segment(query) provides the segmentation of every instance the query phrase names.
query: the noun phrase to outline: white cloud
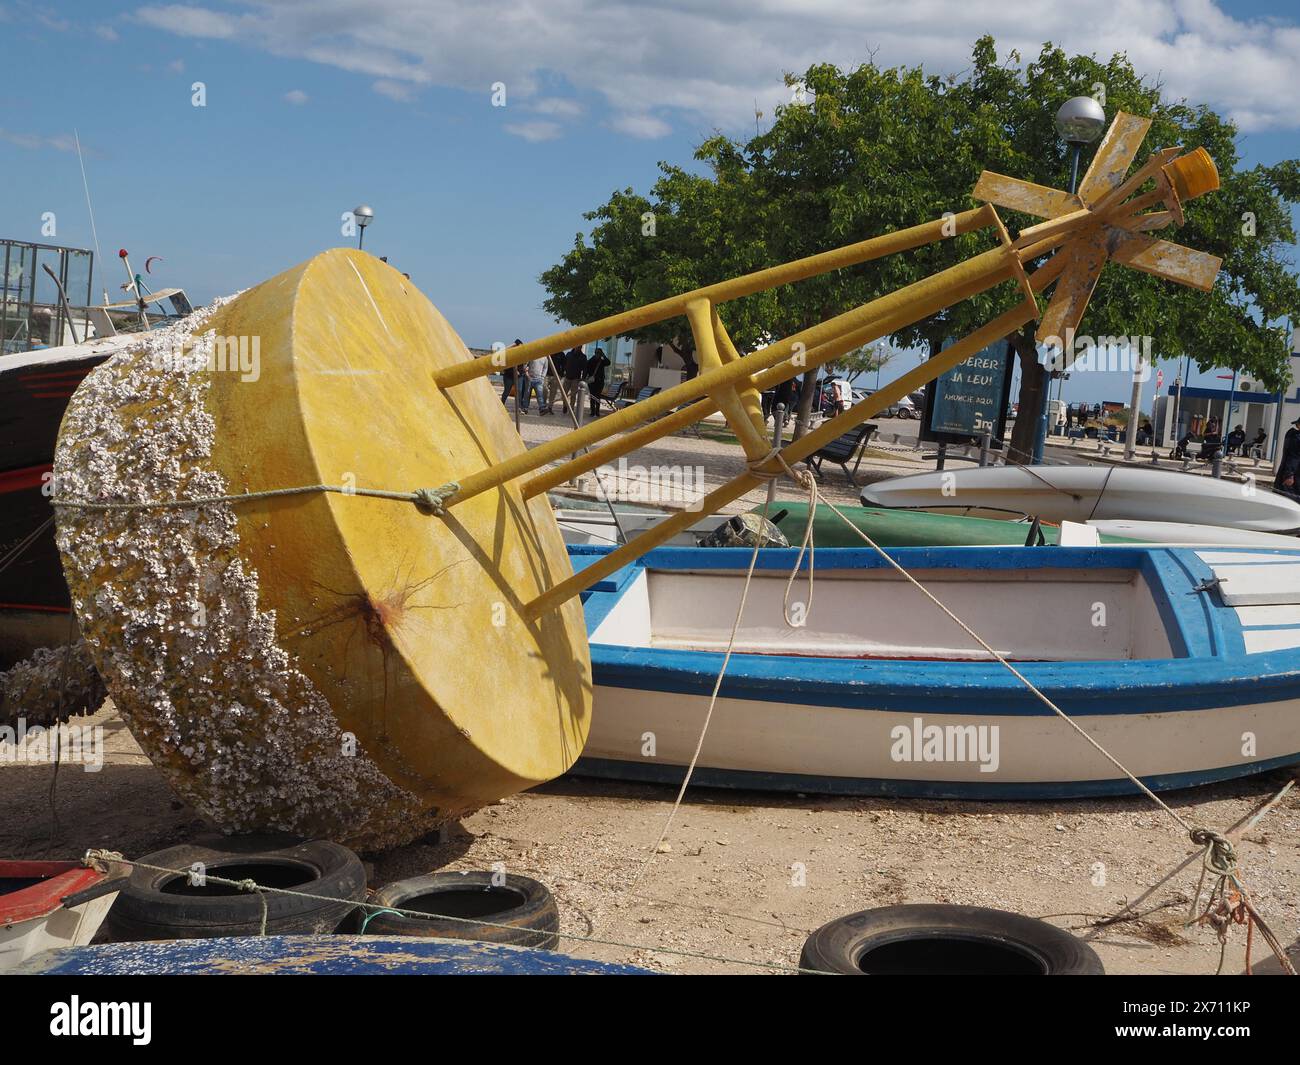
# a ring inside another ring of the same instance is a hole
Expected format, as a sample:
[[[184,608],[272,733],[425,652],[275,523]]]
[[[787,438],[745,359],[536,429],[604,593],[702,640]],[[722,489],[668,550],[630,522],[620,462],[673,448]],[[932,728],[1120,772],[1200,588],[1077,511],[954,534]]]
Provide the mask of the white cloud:
[[[1013,48],[1032,58],[1046,39],[1076,53],[1126,52],[1139,70],[1163,83],[1167,96],[1205,103],[1233,117],[1247,130],[1300,128],[1300,80],[1294,77],[1295,56],[1300,53],[1300,26],[1294,20],[1236,17],[1214,0],[1074,0],[1070,4],[981,0],[857,0],[710,0],[449,0],[249,0],[236,15],[193,4],[148,5],[135,12],[137,21],[180,36],[237,40],[275,55],[302,58],[408,87],[435,85],[484,92],[496,80],[508,84],[511,106],[525,106],[542,85],[561,79],[575,90],[601,95],[625,130],[659,131],[654,122],[705,124],[736,130],[752,122],[755,98],[765,114],[790,98],[781,76],[824,60],[844,65],[863,62],[872,51],[881,65],[922,65],[936,73],[961,72],[969,66],[971,45],[980,34],[993,33],[1002,54]]]
[[[558,97],[545,97],[527,101],[523,106],[527,110],[536,113],[550,115],[562,118],[574,118],[583,114],[585,109],[581,103],[573,99]]]
[[[295,106],[300,106],[306,104],[309,99],[308,94],[302,90],[298,89],[294,89],[284,93],[283,100],[288,103]]]
[[[108,42],[115,42],[120,38],[115,29],[107,25],[99,25],[94,28],[94,33],[102,39]]]
[[[172,73],[181,73],[184,71],[185,67],[184,61],[178,58],[171,61],[167,64],[167,70]]]
[[[562,128],[558,122],[541,120],[518,123],[506,123],[503,128],[509,133],[534,143],[557,139],[562,134]]]
[[[70,134],[61,134],[51,135],[20,133],[0,128],[0,140],[28,150],[48,148],[63,152],[76,153],[76,138]],[[86,154],[91,154],[88,150]]]
[[[42,11],[38,11],[33,13],[35,20],[45,27],[58,32],[65,32],[70,29],[72,24],[68,19],[57,16]]]
[[[614,119],[611,123],[613,128],[630,136],[641,139],[657,139],[668,135],[673,130],[670,124],[658,118],[648,115],[623,115]]]
[[[372,90],[377,93],[399,102],[408,102],[412,99],[414,94],[411,85],[389,79],[380,79],[373,83]]]
[[[184,5],[165,5],[142,8],[136,13],[136,17],[148,25],[174,33],[181,36],[203,38],[230,38],[237,35],[240,20],[226,14],[210,11],[201,7]]]

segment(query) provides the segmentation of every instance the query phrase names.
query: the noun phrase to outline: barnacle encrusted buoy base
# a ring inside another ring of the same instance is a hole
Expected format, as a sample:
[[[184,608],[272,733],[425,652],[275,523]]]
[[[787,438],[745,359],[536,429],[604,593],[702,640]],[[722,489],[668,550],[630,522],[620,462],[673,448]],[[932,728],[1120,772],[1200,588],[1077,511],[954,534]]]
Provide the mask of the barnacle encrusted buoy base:
[[[397,845],[486,803],[562,774],[583,750],[590,718],[590,666],[581,605],[575,598],[533,622],[522,617],[522,605],[573,572],[546,497],[527,501],[509,484],[433,517],[408,502],[322,492],[188,508],[95,511],[61,504],[57,510],[58,542],[81,629],[114,700],[138,742],[178,793],[226,831],[284,830],[367,846]],[[403,275],[365,253],[341,249],[327,252],[136,346],[96,368],[76,391],[63,422],[54,465],[59,500],[142,501],[186,499],[322,484],[402,491],[439,486],[524,450],[498,398],[486,379],[443,393],[431,381],[434,370],[473,357],[442,316]]]

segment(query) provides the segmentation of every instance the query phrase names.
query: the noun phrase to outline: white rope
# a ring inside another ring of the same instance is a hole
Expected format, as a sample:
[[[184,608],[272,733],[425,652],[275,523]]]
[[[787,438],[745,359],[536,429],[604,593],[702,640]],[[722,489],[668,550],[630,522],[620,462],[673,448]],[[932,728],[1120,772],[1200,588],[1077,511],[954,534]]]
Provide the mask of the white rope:
[[[534,931],[539,936],[552,936],[584,943],[686,957],[784,972],[814,975],[836,975],[811,969],[778,963],[735,958],[701,952],[560,932],[526,929],[522,931]],[[350,903],[348,899],[262,885],[250,878],[235,880],[206,872],[204,882],[224,885],[248,892],[256,892],[263,896],[262,925],[261,935],[266,933],[266,915],[265,894],[275,894],[333,904]],[[520,926],[494,922],[479,918],[467,918],[385,906],[368,901],[352,903],[359,908],[390,913],[415,919],[449,921],[466,925],[500,929],[515,933],[521,932]],[[119,853],[102,849],[90,849],[82,859],[88,867],[107,873],[113,863],[190,879],[193,870],[170,868],[127,859]]]
[[[724,657],[717,675],[708,706],[695,748],[678,792],[657,839],[625,890],[630,893],[654,859],[667,834],[676,815],[694,773],[711,721],[725,673],[731,658],[763,538],[761,534],[756,537],[736,615]],[[762,516],[765,522],[768,506],[765,501]]]
[[[1180,815],[1160,799],[1157,795],[1058,706],[1004,656],[994,648],[935,596],[829,500],[823,500],[828,508],[884,559],[893,568],[973,639],[994,659],[1014,676],[1039,700],[1126,776],[1129,780],[1172,818],[1188,834],[1194,830]]]

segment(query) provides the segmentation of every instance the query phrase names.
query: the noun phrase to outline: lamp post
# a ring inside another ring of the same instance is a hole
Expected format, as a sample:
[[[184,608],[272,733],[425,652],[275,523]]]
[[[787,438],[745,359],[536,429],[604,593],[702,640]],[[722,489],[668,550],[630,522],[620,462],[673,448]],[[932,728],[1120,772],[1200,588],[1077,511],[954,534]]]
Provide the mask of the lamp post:
[[[360,204],[353,209],[352,213],[358,228],[358,247],[360,250],[363,246],[365,228],[374,220],[374,210],[368,204]]]
[[[1058,110],[1055,117],[1055,126],[1058,134],[1071,149],[1071,167],[1070,192],[1074,193],[1077,187],[1078,165],[1081,151],[1084,146],[1093,142],[1101,135],[1106,125],[1105,112],[1101,105],[1092,97],[1078,96],[1065,101]],[[1039,406],[1039,417],[1034,445],[1033,465],[1042,465],[1048,428],[1049,388],[1045,382],[1040,391]],[[1062,361],[1061,372],[1066,367]]]

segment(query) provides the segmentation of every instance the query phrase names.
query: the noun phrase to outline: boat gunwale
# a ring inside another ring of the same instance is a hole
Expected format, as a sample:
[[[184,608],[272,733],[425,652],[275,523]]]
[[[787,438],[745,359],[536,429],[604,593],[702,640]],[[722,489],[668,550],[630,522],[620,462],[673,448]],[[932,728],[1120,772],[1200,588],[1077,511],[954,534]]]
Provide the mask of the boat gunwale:
[[[1016,667],[1069,713],[1114,715],[1172,712],[1279,701],[1300,696],[1300,649],[1247,653],[1237,612],[1197,586],[1215,575],[1194,549],[1140,546],[1095,548],[913,547],[892,549],[887,553],[909,569],[983,568],[1132,568],[1146,580],[1173,646],[1181,639],[1184,653],[1175,658],[1026,662]],[[994,661],[817,657],[812,671],[809,655],[733,654],[721,691],[725,698],[871,710],[993,716],[1041,716],[1053,713],[1002,666]],[[709,695],[724,654],[720,651],[619,645],[592,641],[591,652],[596,686]],[[753,552],[749,548],[663,548],[652,552],[593,586],[586,599],[588,635],[595,632],[640,570],[727,570],[744,575]],[[818,552],[818,569],[881,568],[886,564],[873,549],[833,548]],[[756,570],[789,572],[798,550],[771,548],[759,552]],[[575,569],[610,550],[592,544],[570,547]],[[1236,549],[1276,555],[1276,549]]]
[[[47,917],[60,908],[63,898],[93,886],[104,879],[107,875],[76,861],[30,862],[16,861],[0,861],[0,876],[7,872],[15,879],[40,878],[37,882],[0,896],[0,929]],[[61,867],[41,870],[40,866]]]

